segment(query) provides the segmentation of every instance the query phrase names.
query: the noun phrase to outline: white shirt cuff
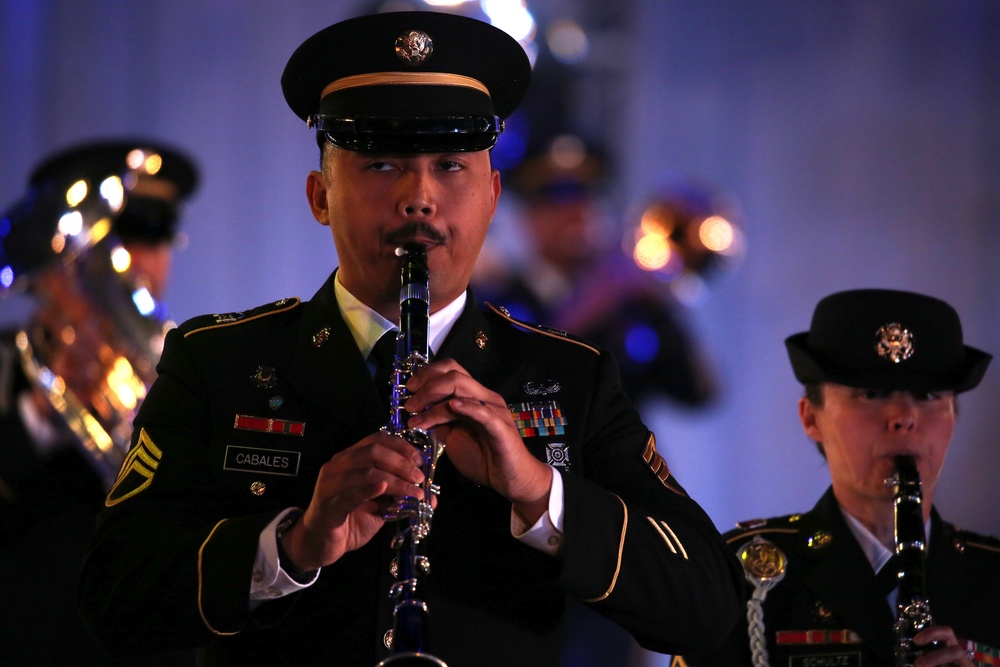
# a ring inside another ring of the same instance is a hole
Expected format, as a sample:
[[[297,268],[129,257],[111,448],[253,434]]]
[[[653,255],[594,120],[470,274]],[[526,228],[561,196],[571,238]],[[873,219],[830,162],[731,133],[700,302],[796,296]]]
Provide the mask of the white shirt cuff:
[[[252,603],[279,598],[307,588],[315,582],[319,575],[318,569],[310,582],[303,584],[296,582],[280,567],[276,539],[277,526],[290,513],[297,510],[289,508],[274,518],[260,533],[257,553],[252,573],[250,592],[251,607],[258,606]]]
[[[551,556],[560,556],[563,536],[564,491],[560,471],[553,467],[552,483],[548,503],[548,510],[530,528],[512,509],[511,516],[511,532],[512,536],[530,546]]]

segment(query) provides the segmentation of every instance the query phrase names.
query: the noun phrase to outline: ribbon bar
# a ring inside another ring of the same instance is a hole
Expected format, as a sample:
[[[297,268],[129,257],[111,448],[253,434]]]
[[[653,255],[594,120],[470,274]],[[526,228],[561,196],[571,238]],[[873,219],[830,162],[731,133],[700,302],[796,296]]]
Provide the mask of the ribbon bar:
[[[809,644],[813,645],[832,644],[856,644],[861,642],[859,635],[851,630],[814,630],[792,631],[780,631],[776,633],[776,644],[781,645],[796,645]]]
[[[235,418],[234,428],[242,430],[300,436],[304,436],[305,422],[298,422],[276,419],[255,417],[246,415],[236,415]]]

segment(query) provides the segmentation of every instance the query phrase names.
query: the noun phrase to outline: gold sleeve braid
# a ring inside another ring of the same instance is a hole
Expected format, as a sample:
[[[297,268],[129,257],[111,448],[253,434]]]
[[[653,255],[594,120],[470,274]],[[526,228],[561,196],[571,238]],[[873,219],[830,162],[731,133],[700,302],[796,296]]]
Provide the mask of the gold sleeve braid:
[[[202,562],[204,549],[216,531],[227,519],[222,519],[214,526],[199,549],[198,556],[198,605],[199,613],[204,624],[212,633],[218,636],[232,636],[238,634],[238,632],[223,632],[214,628],[205,616],[202,600],[203,594],[203,571]]]
[[[616,585],[618,576],[620,572],[623,551],[628,525],[628,510],[626,505],[622,499],[616,495],[623,508],[623,521],[618,550],[616,566],[611,582],[607,590],[601,595],[597,597],[583,600],[583,602],[590,603],[598,602],[607,598],[613,591]]]

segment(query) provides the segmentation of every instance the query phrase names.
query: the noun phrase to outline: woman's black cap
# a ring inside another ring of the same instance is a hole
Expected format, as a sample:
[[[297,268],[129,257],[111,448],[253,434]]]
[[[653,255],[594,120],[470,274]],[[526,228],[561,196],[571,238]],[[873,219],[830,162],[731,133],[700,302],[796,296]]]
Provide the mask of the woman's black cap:
[[[906,291],[879,289],[860,289],[835,293],[822,299],[816,306],[809,330],[788,337],[785,342],[795,377],[803,384],[828,382],[860,388],[907,391],[966,391],[978,385],[992,359],[991,355],[965,344],[958,314],[949,304],[937,298]]]

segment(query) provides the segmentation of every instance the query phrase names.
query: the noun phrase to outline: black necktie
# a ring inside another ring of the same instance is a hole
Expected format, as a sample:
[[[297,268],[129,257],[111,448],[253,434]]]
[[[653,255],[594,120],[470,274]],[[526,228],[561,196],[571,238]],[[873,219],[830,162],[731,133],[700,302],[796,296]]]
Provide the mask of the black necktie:
[[[382,335],[375,345],[370,355],[375,367],[374,380],[385,405],[388,409],[390,404],[391,386],[396,348],[397,331],[389,330]]]
[[[894,554],[882,567],[877,573],[876,578],[878,580],[880,591],[884,597],[889,595],[898,585],[898,557]]]

